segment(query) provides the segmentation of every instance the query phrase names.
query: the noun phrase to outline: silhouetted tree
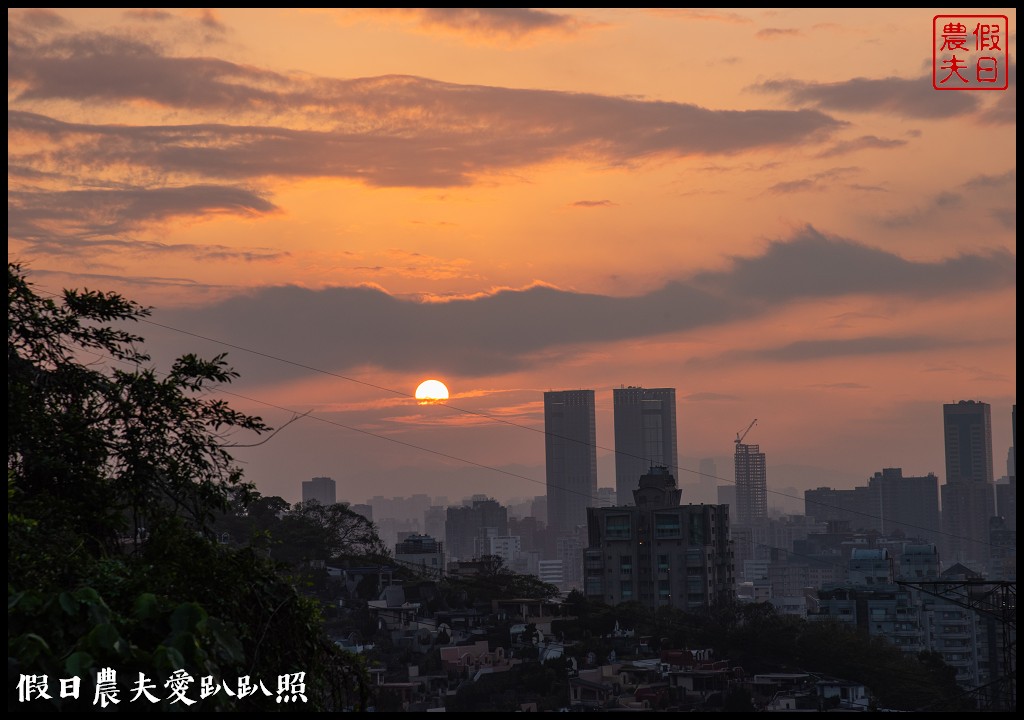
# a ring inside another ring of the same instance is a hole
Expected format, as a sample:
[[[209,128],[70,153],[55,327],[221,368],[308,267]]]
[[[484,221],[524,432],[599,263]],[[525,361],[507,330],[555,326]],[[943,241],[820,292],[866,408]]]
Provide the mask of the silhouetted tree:
[[[8,263],[8,623],[10,688],[25,674],[50,678],[49,698],[25,705],[9,692],[8,709],[92,710],[90,685],[100,668],[113,668],[126,683],[143,674],[160,689],[161,701],[136,707],[157,710],[177,709],[164,694],[165,681],[174,670],[231,683],[246,674],[274,688],[279,674],[306,672],[307,709],[336,710],[365,704],[367,681],[359,662],[341,651],[324,635],[317,610],[256,553],[219,544],[211,531],[211,519],[251,491],[228,451],[231,433],[268,431],[260,418],[238,413],[209,391],[238,377],[221,355],[209,360],[185,354],[163,376],[150,366],[139,337],[123,328],[146,317],[150,311],[113,293],[67,290],[56,300],[35,292],[19,265]],[[243,699],[220,692],[200,700],[193,685],[194,710],[277,710],[281,706],[261,692]],[[81,677],[81,699],[60,697],[58,678]]]

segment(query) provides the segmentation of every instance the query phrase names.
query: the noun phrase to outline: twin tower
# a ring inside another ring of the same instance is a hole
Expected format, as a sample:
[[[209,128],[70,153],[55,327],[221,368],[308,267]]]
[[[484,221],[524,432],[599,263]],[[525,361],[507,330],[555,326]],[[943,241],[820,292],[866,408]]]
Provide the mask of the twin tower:
[[[594,390],[566,390],[545,392],[545,452],[549,526],[560,532],[571,532],[587,522],[586,507],[597,506],[597,453]],[[633,493],[641,476],[647,474],[652,466],[665,466],[676,476],[678,464],[675,388],[646,388],[630,386],[613,389],[616,472],[616,505],[633,504]]]

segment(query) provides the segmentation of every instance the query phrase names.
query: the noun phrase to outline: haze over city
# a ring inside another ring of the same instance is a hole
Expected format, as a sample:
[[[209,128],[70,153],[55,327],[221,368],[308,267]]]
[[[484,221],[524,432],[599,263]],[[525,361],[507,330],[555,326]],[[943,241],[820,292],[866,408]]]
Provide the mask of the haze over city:
[[[852,487],[886,466],[943,478],[943,404],[972,399],[991,404],[996,477],[1004,473],[1016,392],[1015,68],[1004,92],[942,92],[932,88],[932,10],[252,9],[9,9],[9,260],[21,262],[39,289],[112,289],[156,310],[138,329],[162,369],[179,353],[227,354],[240,376],[225,399],[277,427],[306,412],[263,445],[233,450],[261,492],[297,501],[301,480],[331,475],[341,501],[424,492],[452,500],[477,492],[503,500],[545,494],[543,392],[564,389],[595,390],[599,486],[614,487],[612,390],[627,385],[676,388],[682,502],[715,502],[709,487],[731,481],[733,440],[757,417],[748,439],[766,452],[768,488]],[[449,401],[418,405],[412,394],[425,379],[442,380],[451,393]],[[715,458],[719,480],[701,486],[696,471],[702,458]]]

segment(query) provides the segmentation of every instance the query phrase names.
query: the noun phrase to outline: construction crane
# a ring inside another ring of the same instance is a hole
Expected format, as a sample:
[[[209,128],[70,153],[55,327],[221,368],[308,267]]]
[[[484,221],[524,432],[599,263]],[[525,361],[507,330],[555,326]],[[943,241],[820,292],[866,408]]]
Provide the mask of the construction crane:
[[[756,424],[757,420],[756,418],[741,432],[737,432],[735,442],[738,446],[740,444],[748,433],[753,427]]]

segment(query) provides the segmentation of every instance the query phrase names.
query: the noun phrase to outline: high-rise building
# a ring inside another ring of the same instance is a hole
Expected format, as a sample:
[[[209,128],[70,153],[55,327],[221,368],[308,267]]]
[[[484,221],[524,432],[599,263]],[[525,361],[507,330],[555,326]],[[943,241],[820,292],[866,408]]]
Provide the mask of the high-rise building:
[[[315,477],[310,480],[302,482],[302,501],[306,502],[314,499],[324,505],[332,505],[336,503],[336,483],[331,477]]]
[[[946,469],[946,481],[941,492],[944,543],[942,558],[944,567],[949,567],[955,562],[959,562],[978,572],[984,571],[989,559],[989,523],[995,512],[995,504],[991,420],[991,407],[987,403],[975,401],[961,401],[954,404],[944,404],[943,410]]]
[[[702,502],[713,504],[717,501],[716,488],[719,480],[717,466],[714,458],[703,458],[699,460],[699,474],[695,482],[698,498],[694,498],[693,502]],[[680,481],[682,484],[682,477]]]
[[[545,448],[548,525],[558,533],[573,533],[575,528],[587,523],[587,507],[596,503],[597,479],[595,399],[593,389],[544,392],[545,418]]]
[[[931,542],[938,542],[940,533],[939,506],[939,478],[931,473],[924,476],[904,477],[901,468],[885,468],[868,479],[868,485],[843,490],[824,487],[804,491],[805,514],[823,522],[839,520],[848,522],[852,530],[877,531],[887,536],[899,533],[908,538],[915,538]]]
[[[617,503],[617,494],[615,488],[600,487],[602,488],[598,488],[597,499],[595,506],[600,507],[614,507]]]
[[[940,529],[938,478],[932,473],[922,476],[903,476],[901,468],[885,468],[868,480],[869,488],[877,493],[878,501],[879,531],[889,535],[900,532],[906,537],[924,539],[930,542],[938,542]]]
[[[736,442],[735,454],[736,510],[734,521],[736,525],[748,526],[757,518],[761,518],[767,516],[766,455],[760,451],[758,445],[752,445]]]
[[[668,467],[673,474],[678,473],[678,461],[675,388],[648,388],[629,386],[613,390],[616,473],[616,492],[618,505],[627,505],[633,502],[633,492],[638,486],[639,478],[649,472],[652,467]]]
[[[431,579],[441,579],[444,575],[445,563],[444,544],[430,535],[412,534],[395,544],[394,557],[396,563],[417,573],[421,576]]]
[[[497,501],[483,496],[474,496],[470,505],[455,507],[448,507],[446,511],[445,538],[446,552],[450,560],[468,561],[489,553],[489,538],[508,535],[508,510]]]
[[[943,408],[945,443],[946,483],[975,482],[990,483],[994,480],[991,417],[991,406],[987,403],[975,401],[961,401],[955,404],[945,404]]]
[[[681,491],[666,467],[655,467],[639,479],[632,505],[588,509],[588,541],[584,559],[584,593],[588,598],[613,605],[632,600],[651,608],[667,605],[686,610],[705,609],[732,602],[735,592],[734,561],[730,543],[729,511],[725,505],[680,505]]]

